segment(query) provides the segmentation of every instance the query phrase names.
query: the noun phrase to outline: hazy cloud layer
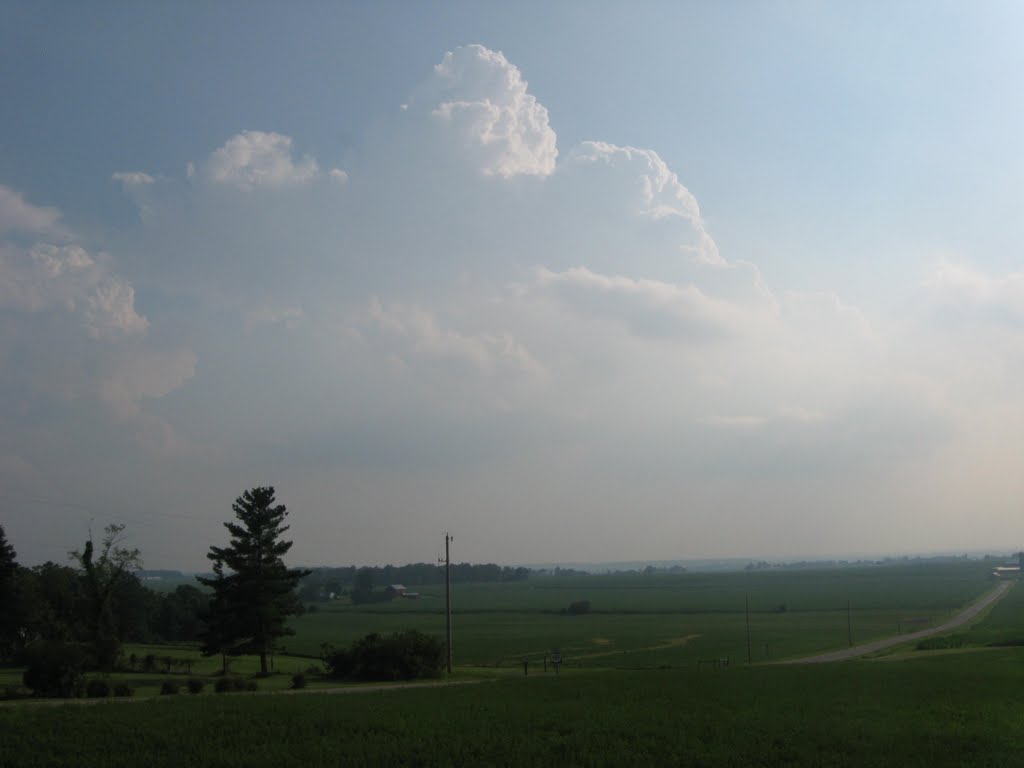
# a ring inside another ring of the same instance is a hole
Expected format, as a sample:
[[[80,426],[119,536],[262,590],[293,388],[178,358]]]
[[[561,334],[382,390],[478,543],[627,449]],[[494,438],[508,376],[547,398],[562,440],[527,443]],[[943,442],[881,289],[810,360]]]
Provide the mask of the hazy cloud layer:
[[[768,285],[747,254],[721,254],[696,199],[655,151],[591,141],[560,149],[548,115],[517,68],[498,52],[476,45],[450,51],[341,169],[326,172],[298,138],[259,125],[229,137],[212,137],[209,154],[176,180],[137,170],[112,174],[143,213],[136,227],[113,233],[103,247],[46,241],[60,215],[0,186],[0,233],[39,235],[38,243],[7,242],[0,251],[0,311],[6,319],[0,349],[8,395],[0,447],[0,477],[16,477],[26,492],[79,486],[87,470],[99,477],[129,451],[136,476],[123,481],[145,507],[173,514],[187,504],[197,517],[195,553],[158,551],[153,564],[194,566],[244,485],[274,482],[295,512],[296,557],[306,562],[431,559],[424,532],[464,530],[471,560],[519,561],[652,558],[756,552],[768,555],[982,545],[1011,530],[1018,473],[1000,474],[1001,457],[1023,447],[1018,393],[1024,280],[947,263],[925,276],[906,312],[872,318],[834,292],[809,292]],[[105,404],[106,415],[88,417],[96,451],[72,471],[62,464],[83,427],[75,411]],[[985,536],[942,524],[965,499],[977,499]],[[172,500],[163,491],[180,483],[189,489]]]

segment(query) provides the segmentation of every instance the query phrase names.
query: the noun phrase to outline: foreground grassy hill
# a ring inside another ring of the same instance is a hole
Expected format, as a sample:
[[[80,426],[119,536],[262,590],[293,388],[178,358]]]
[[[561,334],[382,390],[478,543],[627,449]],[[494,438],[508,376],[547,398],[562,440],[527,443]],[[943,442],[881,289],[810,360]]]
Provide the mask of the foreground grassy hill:
[[[81,706],[18,702],[0,706],[0,766],[231,766],[406,765],[1015,766],[1024,750],[1024,724],[1019,705],[1024,673],[1024,587],[1017,586],[978,623],[924,652],[908,644],[877,659],[816,666],[745,665],[744,597],[750,595],[755,662],[770,660],[757,646],[774,642],[788,655],[846,644],[847,611],[836,608],[849,600],[856,640],[893,633],[904,619],[939,621],[992,586],[978,562],[807,573],[732,574],[727,577],[667,577],[644,583],[628,576],[533,584],[463,586],[460,599],[473,608],[457,616],[456,648],[467,658],[449,686],[346,693],[183,695]],[[315,644],[321,635],[343,643],[345,634],[437,622],[441,615],[427,603],[410,601],[369,607],[338,606],[303,617],[293,642]],[[530,677],[522,677],[522,650],[542,652],[561,642],[569,661],[558,676],[532,664]],[[570,599],[589,599],[598,611],[584,616],[563,615],[552,607]],[[728,669],[697,665],[700,658],[721,656],[723,648],[733,659]],[[308,665],[309,659],[278,657],[281,671]],[[289,675],[260,681],[262,691],[286,685]],[[217,660],[205,660],[192,672],[209,676]],[[253,671],[238,659],[236,672]]]
[[[136,704],[47,707],[25,705],[0,709],[0,763],[6,766],[213,765],[222,766],[445,765],[962,766],[1019,764],[1024,732],[1019,704],[1024,678],[1024,654],[1014,649],[936,656],[901,663],[861,662],[802,667],[769,666],[720,670],[585,671],[449,687],[340,695],[241,695],[149,700]]]

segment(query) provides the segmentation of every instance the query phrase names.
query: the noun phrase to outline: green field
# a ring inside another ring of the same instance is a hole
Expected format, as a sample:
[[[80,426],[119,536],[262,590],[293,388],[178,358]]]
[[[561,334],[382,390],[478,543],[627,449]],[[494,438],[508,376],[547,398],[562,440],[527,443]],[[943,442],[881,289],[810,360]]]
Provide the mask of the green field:
[[[454,650],[459,665],[519,665],[524,657],[537,660],[557,648],[571,665],[627,667],[679,665],[703,658],[728,658],[734,661],[747,661],[746,600],[750,607],[750,648],[752,661],[775,660],[847,646],[849,628],[856,643],[938,624],[991,587],[989,566],[976,560],[943,563],[795,571],[771,571],[713,574],[611,575],[534,579],[524,582],[454,585]],[[443,588],[427,588],[420,599],[356,607],[338,602],[326,604],[292,622],[298,634],[283,641],[289,652],[316,655],[323,641],[342,646],[372,631],[387,632],[411,628],[443,635]],[[589,600],[593,609],[589,615],[567,615],[559,612],[577,600]]]
[[[609,576],[456,586],[456,657],[461,665],[451,686],[333,694],[260,694],[154,696],[133,704],[103,702],[93,706],[56,706],[16,701],[0,707],[0,766],[203,765],[703,765],[910,766],[1015,765],[1024,747],[1024,727],[1019,702],[1024,683],[1024,647],[989,647],[1024,641],[1024,588],[1015,587],[976,625],[957,632],[964,641],[958,650],[916,651],[913,642],[870,660],[811,666],[746,665],[746,596],[751,606],[751,643],[755,662],[846,646],[847,599],[856,642],[894,633],[904,619],[942,620],[993,586],[984,563],[952,563],[817,571],[639,577]],[[336,603],[301,618],[288,645],[315,650],[324,639],[339,645],[366,632],[416,627],[443,633],[442,597],[358,607]],[[193,649],[131,646],[129,652],[196,658],[193,672],[212,681],[219,660],[202,660]],[[263,692],[288,687],[291,671],[308,667],[311,659],[277,656],[277,675],[259,681]],[[535,663],[523,678],[521,658],[538,658],[558,646],[568,659],[558,676]],[[596,612],[578,617],[559,613],[570,601],[588,599]],[[165,675],[155,675],[134,677],[140,694],[152,693]],[[729,668],[699,667],[697,659],[731,657]],[[254,675],[255,659],[237,659],[235,672]]]
[[[151,766],[204,765],[232,766],[401,765],[600,765],[923,766],[1016,765],[1024,742],[1024,722],[1019,713],[1019,692],[1024,684],[1024,653],[1005,649],[992,652],[933,657],[896,664],[865,662],[803,667],[760,667],[706,670],[576,672],[462,686],[346,695],[250,695],[161,698],[137,704],[50,707],[24,706],[0,708],[0,762],[6,766],[99,766],[135,763]]]

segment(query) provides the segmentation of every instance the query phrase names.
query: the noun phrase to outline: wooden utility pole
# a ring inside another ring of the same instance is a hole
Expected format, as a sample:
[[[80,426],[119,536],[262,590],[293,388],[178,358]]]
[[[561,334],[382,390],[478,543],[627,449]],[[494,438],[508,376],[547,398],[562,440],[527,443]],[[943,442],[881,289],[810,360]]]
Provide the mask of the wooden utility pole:
[[[451,582],[450,559],[450,543],[454,538],[446,532],[445,535],[445,564],[446,586],[446,650],[447,670],[448,674],[452,673],[453,658],[452,647],[452,630],[451,617],[452,613],[451,602]]]
[[[848,631],[848,643],[851,648],[853,646],[852,637],[852,628],[851,607],[849,599],[848,601],[847,607]]]
[[[752,663],[750,631],[749,608],[749,597],[745,596],[746,631],[747,639],[747,645],[748,665]]]

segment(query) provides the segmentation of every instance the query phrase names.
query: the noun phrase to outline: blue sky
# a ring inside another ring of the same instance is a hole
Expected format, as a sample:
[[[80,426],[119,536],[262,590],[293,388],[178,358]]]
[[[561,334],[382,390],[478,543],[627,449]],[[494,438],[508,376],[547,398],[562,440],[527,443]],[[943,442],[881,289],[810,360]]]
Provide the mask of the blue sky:
[[[518,562],[833,554],[1016,547],[1021,438],[1022,202],[1021,8],[1013,3],[657,3],[93,4],[0,2],[0,354],[0,519],[24,561],[59,560],[94,526],[124,520],[151,566],[201,567],[235,496],[253,484],[274,484],[291,509],[296,558],[306,563],[431,561],[440,531],[457,531],[466,560]]]

